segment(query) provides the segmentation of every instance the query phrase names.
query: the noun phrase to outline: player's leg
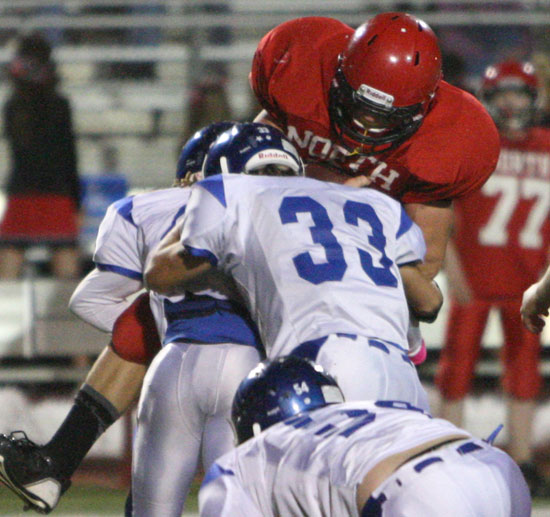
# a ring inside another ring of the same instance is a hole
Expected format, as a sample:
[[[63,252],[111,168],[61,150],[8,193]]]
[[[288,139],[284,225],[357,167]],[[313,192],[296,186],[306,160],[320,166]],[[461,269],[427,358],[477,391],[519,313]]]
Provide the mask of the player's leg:
[[[201,392],[207,394],[208,414],[203,435],[202,454],[203,467],[205,472],[216,459],[235,446],[235,437],[230,423],[232,402],[236,391],[240,383],[246,376],[261,360],[260,356],[257,350],[249,346],[230,344],[206,347],[202,354],[210,353],[214,348],[219,348],[218,358],[211,355],[212,373],[210,378],[203,377],[202,383],[210,383]]]
[[[51,264],[52,268],[52,272],[55,277],[61,279],[75,279],[79,277],[80,271],[80,252],[76,246],[61,246],[55,248],[52,252]]]
[[[23,269],[24,259],[24,249],[13,246],[5,246],[0,249],[0,279],[5,280],[14,280],[19,278]]]
[[[464,400],[470,389],[476,363],[479,355],[481,338],[486,325],[490,304],[481,300],[474,300],[467,304],[461,304],[451,301],[446,332],[445,344],[442,349],[436,377],[436,383],[441,395],[441,404],[438,412],[440,416],[460,426],[462,424]]]
[[[26,502],[41,510],[50,510],[54,508],[63,492],[69,487],[71,477],[87,453],[100,436],[120,415],[137,395],[145,367],[134,363],[123,362],[107,346],[96,362],[86,381],[76,396],[74,403],[67,416],[50,441],[45,446],[39,446],[27,439],[23,432],[15,432],[8,436],[0,435],[0,479]],[[111,384],[107,381],[116,378],[116,382]]]
[[[70,478],[99,437],[129,406],[138,395],[146,366],[122,359],[109,345],[99,356],[76,397],[73,406],[53,437],[45,446],[39,446],[27,439],[25,433],[17,432],[8,436],[0,435],[0,479],[28,504],[40,510],[54,509],[62,493],[70,486]],[[143,306],[143,299],[137,299],[117,320],[112,338],[118,350],[133,358],[148,357],[146,338],[153,338],[152,332],[142,329],[150,324],[138,308]]]
[[[319,349],[315,357],[308,357],[323,366],[336,379],[344,395],[345,401],[362,400],[402,400],[422,409],[430,410],[426,393],[420,382],[416,369],[409,359],[405,350],[380,340],[361,337],[350,337],[331,335]],[[299,355],[304,348],[298,347],[295,352]]]
[[[387,516],[420,515],[424,517],[439,517],[443,515],[447,517],[528,517],[531,513],[531,500],[527,486],[518,466],[506,453],[480,440],[474,439],[456,442],[413,459],[401,467],[385,480],[373,493],[371,499],[381,500],[382,515]]]
[[[504,366],[503,387],[508,396],[507,405],[508,413],[507,424],[509,435],[508,451],[523,471],[532,493],[536,493],[542,484],[543,480],[533,461],[532,438],[532,431],[536,408],[536,398],[540,391],[542,380],[539,368],[540,358],[540,336],[528,332],[521,323],[519,308],[521,303],[519,299],[503,303],[501,307],[502,324],[504,329],[505,341],[501,354]]]
[[[201,438],[205,417],[197,403],[200,394],[196,393],[192,381],[198,361],[200,345],[170,344],[161,350],[153,361],[145,378],[138,410],[138,422],[133,451],[132,480],[133,516],[169,517],[180,517],[190,486],[195,474],[200,454]],[[203,371],[202,375],[211,378],[212,372]]]

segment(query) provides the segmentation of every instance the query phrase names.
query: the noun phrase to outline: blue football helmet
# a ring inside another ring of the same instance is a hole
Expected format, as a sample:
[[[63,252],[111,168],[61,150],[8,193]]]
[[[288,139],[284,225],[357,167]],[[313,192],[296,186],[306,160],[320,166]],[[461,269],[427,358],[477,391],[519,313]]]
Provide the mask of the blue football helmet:
[[[277,129],[269,125],[257,123],[243,123],[235,125],[219,137],[209,150],[204,166],[203,172],[205,177],[223,173],[235,173],[295,176],[304,176],[304,169],[302,161],[294,145]]]
[[[344,402],[344,397],[335,380],[320,366],[307,359],[290,355],[271,360],[266,360],[258,364],[241,383],[234,398],[232,408],[232,420],[239,444],[258,434],[269,427],[292,416],[333,403]]]
[[[199,130],[186,142],[181,151],[178,161],[176,173],[176,179],[183,179],[189,173],[201,172],[205,157],[210,147],[219,136],[233,126],[235,122],[225,121],[214,123]]]

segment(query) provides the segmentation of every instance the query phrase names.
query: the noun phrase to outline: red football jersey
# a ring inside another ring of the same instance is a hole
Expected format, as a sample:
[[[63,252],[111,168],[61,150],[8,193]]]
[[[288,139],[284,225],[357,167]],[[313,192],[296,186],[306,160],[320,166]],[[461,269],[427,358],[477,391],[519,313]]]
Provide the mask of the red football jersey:
[[[328,108],[329,87],[337,66],[339,54],[343,51],[354,32],[352,28],[334,19],[319,17],[306,17],[285,22],[267,33],[261,41],[254,57],[250,78],[251,85],[260,103],[283,129],[298,149],[306,163],[317,162],[332,167],[342,178],[364,174],[373,178],[373,186],[404,202],[425,202],[457,198],[479,189],[492,172],[497,162],[499,146],[498,134],[492,120],[480,103],[471,95],[443,81],[420,129],[398,148],[376,156],[354,155],[340,144],[337,136],[331,129]]]
[[[550,129],[531,128],[525,141],[515,142],[502,138],[502,148],[495,172],[478,192],[456,202],[455,206],[456,222],[455,240],[463,267],[476,296],[487,299],[520,296],[527,287],[536,281],[546,266],[550,234]]]

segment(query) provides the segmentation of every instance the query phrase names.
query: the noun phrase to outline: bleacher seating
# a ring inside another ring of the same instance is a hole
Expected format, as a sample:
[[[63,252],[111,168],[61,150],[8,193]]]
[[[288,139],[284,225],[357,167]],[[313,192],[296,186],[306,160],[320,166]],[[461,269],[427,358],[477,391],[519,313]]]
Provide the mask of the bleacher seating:
[[[156,174],[158,170],[172,171],[179,145],[189,96],[189,83],[206,62],[222,62],[228,65],[230,100],[237,119],[246,116],[249,110],[247,74],[257,41],[268,29],[287,19],[310,14],[333,16],[353,25],[378,11],[401,8],[405,4],[435,26],[449,26],[476,23],[499,24],[510,23],[539,25],[550,22],[550,16],[543,0],[526,0],[522,2],[500,1],[500,10],[494,11],[494,2],[472,0],[452,1],[411,0],[407,2],[387,0],[327,0],[322,2],[285,0],[196,0],[192,2],[180,0],[20,0],[16,2],[1,0],[0,8],[0,65],[7,63],[11,56],[10,38],[20,30],[41,29],[54,34],[58,41],[54,53],[63,81],[63,89],[72,101],[75,114],[75,125],[79,138],[79,149],[83,149],[80,163],[81,169],[87,173],[100,172],[101,162],[90,149],[96,145],[98,138],[107,138],[120,148],[122,173],[127,174],[132,185],[156,187],[165,185],[165,176]],[[153,62],[154,75],[147,78],[122,80],[103,71],[111,63],[127,64]],[[152,141],[158,141],[164,152],[156,154],[155,159],[143,159],[140,147]],[[231,40],[223,45],[215,41],[216,26],[231,29]],[[0,153],[0,185],[4,180],[8,165],[5,153]],[[143,33],[141,42],[135,30],[156,31],[153,44]],[[0,104],[5,98],[8,88],[5,82],[0,87]],[[124,151],[140,159],[124,158]]]

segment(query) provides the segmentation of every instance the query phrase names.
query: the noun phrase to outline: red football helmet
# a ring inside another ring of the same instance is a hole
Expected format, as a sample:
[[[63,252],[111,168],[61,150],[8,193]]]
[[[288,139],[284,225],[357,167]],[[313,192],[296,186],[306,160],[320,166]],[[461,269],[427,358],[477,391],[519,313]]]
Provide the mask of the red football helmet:
[[[521,62],[510,60],[489,66],[485,71],[479,95],[495,122],[500,128],[521,129],[531,125],[536,112],[536,105],[538,94],[538,79],[534,66],[529,62]],[[528,104],[524,106],[514,105],[513,102],[499,101],[497,95],[507,91],[513,91],[525,94],[529,99]]]
[[[426,23],[408,14],[395,12],[378,15],[359,27],[339,59],[339,64],[329,92],[329,108],[333,127],[346,146],[364,154],[379,153],[396,147],[415,132],[420,126],[441,78],[441,55],[436,36]]]

